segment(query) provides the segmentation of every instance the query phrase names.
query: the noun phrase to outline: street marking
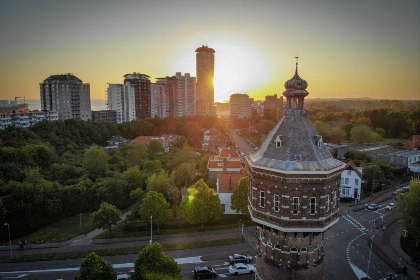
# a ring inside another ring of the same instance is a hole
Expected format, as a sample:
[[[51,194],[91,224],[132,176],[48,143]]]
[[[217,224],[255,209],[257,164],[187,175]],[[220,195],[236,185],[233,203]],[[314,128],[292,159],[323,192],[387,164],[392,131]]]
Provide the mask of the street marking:
[[[201,256],[198,256],[196,257],[179,258],[174,260],[179,264],[186,264],[197,263],[201,263],[205,262],[201,260]]]
[[[19,275],[15,277],[5,277],[3,278],[11,279],[15,279],[22,278],[28,275],[29,274],[23,274]]]
[[[350,265],[356,275],[358,279],[360,279],[367,276],[368,275],[359,268],[352,263],[350,261]]]

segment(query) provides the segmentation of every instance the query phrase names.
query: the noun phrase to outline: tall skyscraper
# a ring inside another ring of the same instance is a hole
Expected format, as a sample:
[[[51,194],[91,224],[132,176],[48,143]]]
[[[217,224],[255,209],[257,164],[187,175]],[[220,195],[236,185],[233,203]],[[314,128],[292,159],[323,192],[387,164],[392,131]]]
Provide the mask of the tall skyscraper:
[[[269,95],[265,96],[264,109],[265,110],[269,110],[273,108],[277,108],[279,111],[280,113],[283,109],[283,96],[279,97],[278,98],[276,93],[272,96]]]
[[[86,121],[92,118],[91,117],[90,83],[83,83],[80,79],[73,75],[68,73],[68,74],[53,75],[44,80],[40,85],[41,110],[48,111],[58,111],[60,120],[73,119],[81,119]]]
[[[246,159],[250,168],[249,208],[252,219],[257,224],[258,240],[257,248],[258,252],[256,261],[257,271],[256,279],[262,280],[279,279],[309,279],[314,280],[323,279],[323,270],[324,250],[323,243],[325,231],[339,221],[339,211],[338,204],[340,177],[344,164],[333,158],[323,142],[322,137],[316,131],[306,116],[307,112],[304,108],[304,98],[308,95],[307,89],[307,82],[299,77],[296,63],[296,72],[293,78],[285,83],[285,90],[283,94],[287,100],[287,104],[283,117],[267,137],[262,145],[256,153],[249,155]]]
[[[196,49],[196,65],[197,87],[198,93],[196,109],[197,109],[197,115],[215,115],[214,100],[214,85],[213,81],[214,77],[215,50],[203,45]]]
[[[124,75],[124,83],[126,87],[131,87],[134,89],[135,105],[135,109],[136,119],[147,118],[151,118],[151,97],[150,80],[150,76],[134,72],[135,73]]]

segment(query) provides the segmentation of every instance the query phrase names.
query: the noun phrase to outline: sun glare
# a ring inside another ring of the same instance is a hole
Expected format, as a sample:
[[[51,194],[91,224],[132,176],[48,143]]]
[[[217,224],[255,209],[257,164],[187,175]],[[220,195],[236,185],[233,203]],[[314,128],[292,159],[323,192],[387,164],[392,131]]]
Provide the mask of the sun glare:
[[[268,65],[260,55],[256,51],[249,47],[241,45],[234,45],[218,44],[218,46],[214,46],[216,51],[215,66],[215,76],[214,80],[215,92],[214,100],[216,101],[221,102],[229,99],[230,95],[236,93],[246,93],[261,84],[266,83],[270,71]]]

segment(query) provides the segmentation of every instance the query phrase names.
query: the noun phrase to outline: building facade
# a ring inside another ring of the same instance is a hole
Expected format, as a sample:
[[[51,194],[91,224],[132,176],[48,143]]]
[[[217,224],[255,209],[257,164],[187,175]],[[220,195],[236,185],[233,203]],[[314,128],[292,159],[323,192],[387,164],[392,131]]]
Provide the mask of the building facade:
[[[236,213],[236,210],[232,210],[231,205],[232,205],[231,198],[233,193],[237,188],[238,183],[241,178],[246,177],[245,173],[222,173],[218,175],[216,185],[216,190],[219,196],[221,202],[221,206],[224,210],[224,214],[242,214],[240,213]]]
[[[166,91],[165,86],[164,84],[159,84],[153,83],[150,85],[151,89],[151,116],[152,118],[157,117],[165,118],[169,116],[168,113],[168,103]]]
[[[178,87],[177,94],[178,99],[177,102],[178,106],[177,107],[177,116],[181,117],[182,116],[191,116],[196,115],[196,98],[197,94],[196,85],[196,77],[191,77],[189,73],[181,74],[181,72],[177,72],[175,76],[178,81],[177,83]]]
[[[338,211],[339,187],[341,172],[345,164],[333,158],[323,143],[322,138],[317,132],[306,116],[307,112],[304,108],[304,98],[309,94],[306,90],[307,82],[299,77],[296,63],[296,71],[294,77],[285,83],[286,90],[283,94],[287,100],[287,106],[283,117],[268,135],[257,152],[246,157],[250,172],[249,203],[249,211],[252,218],[257,225],[258,240],[257,249],[258,253],[256,262],[257,270],[256,279],[268,280],[273,279],[323,279],[323,270],[324,250],[323,243],[325,231],[338,222]]]
[[[351,160],[344,168],[341,174],[340,191],[340,198],[353,198],[358,201],[360,200],[362,180],[362,173],[363,167],[358,168]]]
[[[197,95],[197,101],[196,105],[197,115],[215,115],[214,102],[214,85],[213,81],[214,77],[215,53],[215,50],[203,45],[196,49],[196,65],[197,87],[198,94]]]
[[[8,112],[0,112],[0,129],[4,129],[10,126],[20,127],[27,128],[32,126],[36,123],[43,120],[52,121],[59,120],[59,113],[56,111],[39,111],[35,111],[13,112],[12,113]]]
[[[41,109],[43,111],[58,111],[60,119],[64,120],[69,119],[81,119],[86,121],[91,119],[90,84],[83,83],[82,80],[71,74],[63,74],[61,75],[53,75],[44,80],[40,85]]]
[[[108,84],[108,87],[106,91],[107,95],[107,103],[108,109],[116,111],[116,119],[117,123],[131,122],[131,121],[136,119],[135,102],[135,94],[134,85],[128,84]]]
[[[150,76],[144,74],[133,72],[135,73],[124,75],[125,90],[130,91],[134,91],[135,115],[136,119],[149,118],[151,117],[151,95],[150,80]]]
[[[117,121],[117,112],[114,110],[101,110],[99,111],[92,111],[92,120],[95,122],[105,122],[116,123]]]
[[[252,117],[252,109],[251,107],[254,101],[254,99],[249,97],[247,94],[234,94],[230,96],[230,117],[235,118],[244,118],[248,119]]]
[[[175,77],[170,77],[168,76],[164,78],[157,78],[156,80],[156,84],[163,85],[165,88],[165,93],[167,101],[167,116],[169,117],[173,117],[177,116],[178,112],[178,79]]]
[[[283,96],[277,97],[277,94],[275,94],[271,96],[269,95],[265,96],[264,106],[264,110],[269,110],[273,108],[275,108],[279,110],[280,113],[283,109]]]

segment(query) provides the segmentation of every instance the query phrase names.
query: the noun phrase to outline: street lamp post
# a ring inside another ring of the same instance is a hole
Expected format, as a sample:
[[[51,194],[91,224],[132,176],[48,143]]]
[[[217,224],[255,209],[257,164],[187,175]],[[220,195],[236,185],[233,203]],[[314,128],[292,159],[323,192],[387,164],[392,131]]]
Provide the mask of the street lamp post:
[[[153,216],[152,215],[150,216],[151,222],[151,235],[150,244],[154,243],[153,242]]]
[[[244,239],[244,225],[243,223],[241,227],[242,233],[242,239]]]
[[[83,234],[82,231],[82,213],[80,213],[80,234],[82,235]]]
[[[9,241],[11,254],[11,258],[13,258],[13,252],[11,240],[10,227],[8,223],[6,223],[3,225],[8,227]]]

